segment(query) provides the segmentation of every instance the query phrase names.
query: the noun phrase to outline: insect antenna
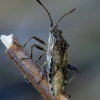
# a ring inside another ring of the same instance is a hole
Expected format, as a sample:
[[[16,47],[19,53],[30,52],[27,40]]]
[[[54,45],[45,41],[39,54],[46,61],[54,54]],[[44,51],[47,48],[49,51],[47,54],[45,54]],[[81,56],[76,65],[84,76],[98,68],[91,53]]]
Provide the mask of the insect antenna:
[[[41,0],[36,0],[46,11],[48,13],[51,23],[51,28],[53,26],[53,22],[51,17],[50,14],[46,8],[40,1]]]
[[[73,9],[61,17],[58,21],[56,25],[57,27],[58,25],[58,24],[62,18],[76,10],[76,8]]]

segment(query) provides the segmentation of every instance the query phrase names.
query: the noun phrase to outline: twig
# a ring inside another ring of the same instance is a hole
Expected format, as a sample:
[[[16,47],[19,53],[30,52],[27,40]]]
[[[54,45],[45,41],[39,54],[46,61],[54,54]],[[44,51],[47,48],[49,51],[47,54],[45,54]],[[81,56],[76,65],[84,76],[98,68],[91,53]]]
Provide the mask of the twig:
[[[17,45],[21,45],[20,44],[14,35],[10,34],[12,35],[7,36],[3,35],[1,36],[1,40],[7,48],[6,53],[8,56],[17,66],[24,74],[31,82],[43,96],[44,97],[48,100],[70,100],[67,94],[65,93],[60,94],[62,95],[56,96],[56,97],[52,95],[47,81],[47,78],[45,77],[41,80],[39,84],[37,84],[38,82],[41,78],[41,73],[42,73],[41,69],[37,63],[31,58],[30,57],[27,51],[22,47],[21,47]],[[25,59],[23,60],[20,58],[28,58],[30,59]]]

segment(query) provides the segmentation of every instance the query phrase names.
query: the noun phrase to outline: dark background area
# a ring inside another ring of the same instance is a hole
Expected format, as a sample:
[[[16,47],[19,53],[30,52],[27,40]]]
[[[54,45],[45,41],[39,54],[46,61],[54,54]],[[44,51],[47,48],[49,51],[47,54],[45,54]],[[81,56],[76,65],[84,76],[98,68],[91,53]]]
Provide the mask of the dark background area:
[[[59,29],[63,30],[63,36],[67,41],[70,45],[68,62],[75,65],[76,66],[80,69],[80,73],[68,87],[66,87],[66,92],[70,94],[71,95],[73,100],[100,100],[100,1],[98,0],[41,0],[41,1],[46,7],[50,13],[54,23],[56,23],[62,15],[74,8],[76,8],[76,11],[65,17],[59,23]],[[12,33],[17,37],[22,44],[24,44],[27,39],[33,35],[38,37],[42,39],[47,43],[49,34],[50,22],[49,18],[45,10],[34,0],[0,0],[0,35],[8,35]],[[5,54],[6,49],[0,40],[0,100],[44,100],[44,99],[36,89],[25,82],[23,76],[24,76],[22,73],[14,64]],[[30,51],[30,46],[35,43],[40,44],[34,40],[31,40],[27,46],[26,47],[27,50]],[[34,52],[34,58],[36,59],[42,52],[38,51],[40,50],[35,49]],[[39,63],[41,66],[46,59],[46,54],[41,60]],[[70,70],[70,76],[72,72]]]

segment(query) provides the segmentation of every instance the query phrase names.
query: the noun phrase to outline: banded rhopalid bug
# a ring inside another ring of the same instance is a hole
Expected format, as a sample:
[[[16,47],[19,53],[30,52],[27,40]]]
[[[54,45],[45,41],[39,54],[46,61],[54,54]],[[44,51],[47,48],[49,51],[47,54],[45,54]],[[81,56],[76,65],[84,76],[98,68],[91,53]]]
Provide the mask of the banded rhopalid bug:
[[[52,94],[56,96],[60,94],[64,91],[65,86],[69,84],[75,77],[79,72],[77,67],[76,69],[76,67],[72,65],[67,63],[68,57],[68,49],[69,45],[66,41],[62,36],[62,31],[57,28],[59,22],[62,18],[75,10],[75,8],[73,9],[69,12],[62,16],[58,21],[55,26],[53,26],[53,22],[49,12],[48,11],[44,6],[39,0],[37,0],[38,2],[47,12],[51,21],[51,26],[49,36],[48,42],[47,55],[47,61],[45,62],[44,63],[42,67],[46,66],[45,65],[49,66],[47,68],[47,73],[46,71],[47,75],[48,81]],[[69,81],[67,81],[68,75],[68,69],[75,70],[77,71]]]
[[[70,64],[68,64],[68,49],[69,45],[66,40],[62,37],[62,31],[57,28],[58,26],[58,24],[62,18],[74,11],[75,11],[75,8],[73,9],[69,12],[65,14],[57,21],[56,25],[53,25],[53,22],[49,12],[48,11],[45,7],[40,1],[41,0],[36,0],[46,11],[49,16],[51,22],[49,34],[48,44],[47,44],[42,40],[39,38],[35,36],[33,36],[27,40],[27,42],[22,46],[25,47],[29,40],[33,38],[34,39],[43,44],[44,45],[48,45],[47,50],[46,50],[42,47],[39,45],[35,44],[31,46],[31,55],[30,55],[32,59],[32,55],[33,47],[34,47],[40,50],[44,51],[42,55],[40,55],[38,59],[35,61],[39,61],[46,52],[47,54],[47,61],[45,61],[43,65],[42,64],[43,74],[42,79],[45,73],[47,73],[47,77],[49,86],[51,91],[54,96],[57,96],[63,92],[64,92],[64,88],[76,77],[79,72],[78,68]],[[72,77],[72,78],[68,80],[68,69],[75,70],[76,72]],[[47,70],[45,72],[45,66],[47,66]],[[37,83],[39,84],[39,83],[41,80]]]

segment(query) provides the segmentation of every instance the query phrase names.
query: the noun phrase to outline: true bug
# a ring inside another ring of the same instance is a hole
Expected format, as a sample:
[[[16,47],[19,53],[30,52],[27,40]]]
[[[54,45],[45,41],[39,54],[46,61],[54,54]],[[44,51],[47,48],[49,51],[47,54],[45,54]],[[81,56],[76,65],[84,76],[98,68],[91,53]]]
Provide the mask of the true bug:
[[[46,50],[42,47],[36,44],[32,45],[31,48],[31,58],[32,56],[33,47],[37,47],[36,48],[44,51],[45,52],[41,55],[40,56],[37,60],[38,61],[40,60],[45,53],[47,53],[47,61],[45,61],[42,67],[44,69],[45,66],[47,66],[47,70],[46,70],[48,81],[52,94],[56,96],[60,94],[65,91],[64,90],[65,86],[67,86],[76,76],[79,72],[78,68],[77,68],[74,66],[70,64],[69,65],[67,61],[68,59],[68,49],[69,45],[66,41],[62,36],[62,31],[57,28],[59,22],[62,18],[75,10],[75,8],[73,9],[72,10],[61,17],[56,24],[57,25],[53,25],[53,22],[49,12],[48,11],[42,3],[38,0],[36,0],[46,11],[48,14],[51,22],[49,36],[48,43],[47,45],[44,41],[39,38],[35,36],[31,36],[33,37],[29,38],[28,41],[22,46],[25,47],[29,40],[33,38],[34,39],[43,44],[48,46],[47,50]],[[68,77],[68,69],[75,70],[76,72],[73,76],[69,81],[67,81]],[[39,80],[38,84],[40,82]],[[45,69],[44,72],[45,74]]]

